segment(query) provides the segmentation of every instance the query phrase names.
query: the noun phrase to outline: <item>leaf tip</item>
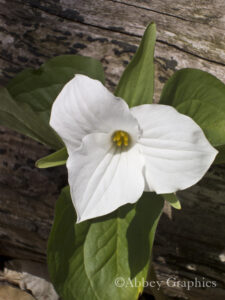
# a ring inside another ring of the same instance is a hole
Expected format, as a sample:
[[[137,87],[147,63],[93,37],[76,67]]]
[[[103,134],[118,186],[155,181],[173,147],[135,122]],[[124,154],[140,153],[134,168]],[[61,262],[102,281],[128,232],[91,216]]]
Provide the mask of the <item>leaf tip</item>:
[[[147,31],[150,29],[154,28],[155,31],[156,29],[156,24],[153,20],[152,22],[150,22],[146,28],[146,32]]]
[[[35,163],[35,167],[38,168],[42,168],[40,162],[41,159],[37,160]]]

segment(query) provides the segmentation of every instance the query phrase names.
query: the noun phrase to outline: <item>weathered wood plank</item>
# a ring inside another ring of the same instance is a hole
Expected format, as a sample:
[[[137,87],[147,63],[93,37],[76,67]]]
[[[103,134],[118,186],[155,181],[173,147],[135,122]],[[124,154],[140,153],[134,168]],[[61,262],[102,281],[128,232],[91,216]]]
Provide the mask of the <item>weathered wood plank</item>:
[[[99,0],[93,1],[89,0],[83,1],[76,1],[68,0],[58,3],[54,1],[42,2],[31,0],[27,0],[22,2],[46,12],[92,26],[94,26],[112,31],[116,31],[140,37],[148,23],[153,21],[156,22],[158,30],[158,41],[162,43],[173,45],[185,51],[206,59],[220,63],[224,65],[225,55],[224,51],[225,45],[225,40],[220,38],[224,35],[224,28],[212,27],[207,24],[196,22],[192,19],[191,21],[181,18],[174,18],[172,15],[156,13],[155,11],[144,9],[138,6],[125,5],[127,3],[108,0]],[[214,4],[211,3],[211,8],[214,8]],[[198,26],[196,31],[195,24]]]
[[[65,170],[63,167],[55,169],[44,170],[40,170],[35,167],[35,162],[39,157],[44,156],[49,153],[48,149],[34,141],[10,130],[7,130],[2,127],[0,129],[0,138],[1,142],[0,151],[0,253],[9,257],[24,258],[40,261],[45,261],[46,243],[52,222],[54,213],[54,208],[55,200],[59,193],[60,187],[66,184]]]
[[[191,21],[195,24],[205,24],[212,27],[216,28],[220,28],[224,29],[224,17],[225,9],[223,0],[206,0],[204,1],[200,0],[196,0],[190,3],[190,1],[186,0],[173,1],[173,0],[160,1],[156,0],[141,0],[143,1],[131,0],[127,1],[123,0],[111,0],[114,2],[122,3],[128,6],[132,6],[137,7],[155,12],[155,13],[167,15],[171,17],[183,20]]]
[[[201,281],[215,280],[218,287],[210,289],[198,289],[194,288],[189,291],[183,289],[182,294],[179,288],[169,288],[165,283],[164,286],[169,294],[187,296],[191,299],[219,299],[221,300],[225,298],[225,232],[224,228],[225,212],[225,187],[224,183],[225,175],[225,170],[224,166],[217,166],[210,169],[206,176],[196,186],[179,193],[182,205],[181,211],[167,209],[167,213],[163,215],[157,234],[154,252],[155,256],[156,267],[164,283],[170,276],[175,277],[179,280],[193,280],[196,278]]]
[[[19,69],[32,66],[35,67],[41,64],[48,58],[57,55],[69,53],[77,53],[83,55],[91,56],[101,60],[105,68],[107,82],[107,86],[113,90],[124,68],[136,50],[136,48],[140,41],[138,37],[98,28],[75,22],[74,21],[60,18],[55,22],[56,16],[42,11],[37,11],[23,5],[17,6],[10,14],[10,19],[7,12],[9,8],[7,5],[2,8],[3,15],[2,26],[2,47],[0,50],[0,56],[7,60],[2,67],[2,71],[4,78],[17,73]],[[225,82],[224,66],[212,63],[204,59],[199,59],[170,45],[157,43],[155,59],[156,63],[156,88],[155,99],[158,100],[163,85],[167,78],[176,70],[185,67],[194,67],[211,72]],[[39,18],[42,21],[38,22]]]

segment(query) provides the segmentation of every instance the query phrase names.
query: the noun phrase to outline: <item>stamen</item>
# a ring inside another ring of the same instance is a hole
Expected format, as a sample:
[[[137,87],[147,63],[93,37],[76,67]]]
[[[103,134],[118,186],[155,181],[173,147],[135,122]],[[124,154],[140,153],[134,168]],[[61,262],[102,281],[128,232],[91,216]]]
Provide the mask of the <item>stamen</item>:
[[[115,144],[117,147],[121,147],[125,146],[126,147],[128,146],[130,141],[130,137],[128,133],[124,131],[119,130],[119,131],[114,132],[113,137],[112,135],[112,140]]]

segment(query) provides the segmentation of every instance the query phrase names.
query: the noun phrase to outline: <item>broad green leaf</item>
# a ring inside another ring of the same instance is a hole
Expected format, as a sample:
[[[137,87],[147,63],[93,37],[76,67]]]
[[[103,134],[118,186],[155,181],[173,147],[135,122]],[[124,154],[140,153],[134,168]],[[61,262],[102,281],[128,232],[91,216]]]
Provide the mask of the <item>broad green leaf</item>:
[[[127,205],[120,208],[114,213],[92,223],[87,235],[84,247],[85,267],[87,275],[99,299],[103,300],[110,299],[138,299],[138,295],[142,293],[143,289],[142,285],[135,287],[135,281],[140,281],[146,279],[150,261],[150,257],[156,228],[163,206],[164,202],[162,198],[154,193],[146,193],[138,202],[136,206],[131,205]],[[116,278],[123,278],[125,281],[125,286],[119,289],[115,284]]]
[[[58,94],[66,83],[73,78],[75,74],[83,74],[95,79],[97,79],[104,83],[104,74],[102,66],[100,62],[94,59],[77,55],[62,55],[49,60],[36,70],[30,69],[23,71],[10,81],[7,87],[8,91],[17,102],[22,103],[27,103],[36,111],[50,111],[53,102]]]
[[[67,150],[65,147],[47,156],[40,159],[36,162],[36,167],[41,168],[47,168],[54,167],[66,164],[66,163],[68,156]]]
[[[84,299],[102,300],[109,299],[123,299],[136,300],[143,287],[132,287],[129,278],[134,286],[136,276],[136,281],[147,277],[150,256],[156,228],[162,209],[164,201],[161,196],[151,193],[145,193],[144,197],[135,205],[127,205],[108,215],[97,219],[76,224],[75,211],[67,187],[63,191],[57,202],[54,222],[48,244],[48,265],[51,278],[56,290],[63,299],[77,300]],[[114,284],[117,277],[123,277],[126,282],[127,286],[119,288]]]
[[[61,140],[49,126],[49,121],[51,106],[56,97],[63,87],[75,74],[80,73],[101,81],[104,82],[104,73],[100,62],[91,58],[83,57],[76,55],[65,55],[56,57],[43,64],[39,69],[35,70],[29,69],[22,72],[9,82],[7,88],[8,94],[6,99],[6,89],[0,89],[0,112],[2,110],[0,124],[20,132],[33,138],[40,142],[45,144],[57,150],[63,147],[64,145]]]
[[[212,75],[208,73],[195,69],[183,69],[176,72],[168,81],[165,85],[161,96],[160,103],[174,106],[178,111],[191,117],[203,130],[206,136],[213,146],[218,147],[225,144],[225,86],[222,82]]]
[[[60,148],[64,145],[61,140],[50,126],[45,126],[45,125],[41,117],[32,110],[27,104],[19,105],[15,102],[11,96],[5,88],[0,88],[0,124],[9,128],[17,131],[26,135],[53,148]]]
[[[121,78],[116,90],[115,94],[120,97],[121,97],[127,102],[130,107],[143,104],[149,104],[153,102],[154,86],[154,50],[156,38],[156,25],[152,22],[146,29],[142,39],[139,47],[136,53],[126,68]]]
[[[163,194],[161,195],[164,199],[170,203],[170,205],[176,209],[180,210],[181,209],[181,205],[179,200],[176,195],[177,194],[172,193],[170,194]]]
[[[56,290],[61,297],[66,300],[72,300],[89,299],[98,300],[86,274],[86,271],[84,265],[84,243],[90,224],[89,222],[84,222],[80,224],[76,224],[76,217],[74,208],[70,196],[69,187],[65,187],[62,191],[56,205],[54,223],[49,237],[47,255],[49,274]]]

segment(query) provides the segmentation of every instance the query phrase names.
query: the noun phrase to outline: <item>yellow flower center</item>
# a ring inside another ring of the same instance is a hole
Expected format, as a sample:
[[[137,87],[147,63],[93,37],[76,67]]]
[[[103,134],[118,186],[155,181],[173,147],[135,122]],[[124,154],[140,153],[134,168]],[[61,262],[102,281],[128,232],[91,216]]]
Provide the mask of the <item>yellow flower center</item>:
[[[113,144],[114,142],[116,146],[120,147],[124,146],[127,147],[129,145],[130,141],[130,137],[127,132],[121,131],[115,131],[112,137]]]

